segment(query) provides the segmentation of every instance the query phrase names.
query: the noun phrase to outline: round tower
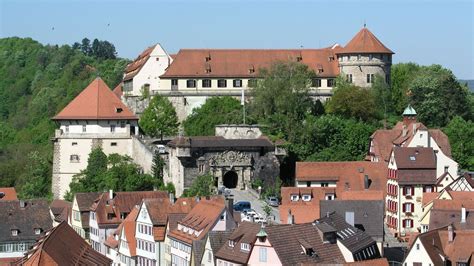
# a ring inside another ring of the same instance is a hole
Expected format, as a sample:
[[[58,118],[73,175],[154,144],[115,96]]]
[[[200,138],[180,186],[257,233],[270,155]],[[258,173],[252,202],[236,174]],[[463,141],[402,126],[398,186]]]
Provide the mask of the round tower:
[[[350,82],[357,86],[366,87],[371,86],[376,76],[378,75],[385,79],[385,82],[389,83],[393,52],[389,49],[379,40],[365,27],[358,32],[346,46],[337,53],[337,56],[339,64],[340,75]]]

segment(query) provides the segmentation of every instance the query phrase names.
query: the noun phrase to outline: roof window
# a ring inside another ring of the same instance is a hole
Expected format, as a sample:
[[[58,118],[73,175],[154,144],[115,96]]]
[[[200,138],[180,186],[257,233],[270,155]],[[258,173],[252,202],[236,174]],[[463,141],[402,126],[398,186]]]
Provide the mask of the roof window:
[[[119,107],[116,108],[116,113],[121,113],[123,110],[123,108]]]
[[[413,161],[417,160],[416,159],[416,157],[414,156],[410,156],[410,160]]]
[[[18,230],[16,229],[12,229],[11,232],[12,237],[13,236],[17,236],[18,234]]]

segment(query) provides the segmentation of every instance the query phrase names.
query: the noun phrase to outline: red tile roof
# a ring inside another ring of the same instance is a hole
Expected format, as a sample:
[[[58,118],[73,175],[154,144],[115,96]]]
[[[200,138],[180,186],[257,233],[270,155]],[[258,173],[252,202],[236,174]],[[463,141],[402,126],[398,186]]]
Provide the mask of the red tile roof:
[[[342,50],[338,52],[339,54],[360,53],[374,53],[395,54],[391,50],[386,47],[374,34],[364,27],[364,28],[360,30]]]
[[[139,213],[139,209],[135,207],[133,209],[123,222],[123,228],[128,244],[128,248],[130,252],[131,256],[136,256],[136,240],[135,235],[136,223],[136,219]]]
[[[436,157],[434,152],[432,148],[418,147],[394,147],[393,150],[396,165],[399,170],[402,169],[436,169]]]
[[[113,92],[118,96],[116,97],[121,98],[123,94],[122,85],[122,83],[120,83],[114,88]]]
[[[92,247],[83,239],[65,222],[61,222],[57,227],[51,229],[45,237],[39,240],[35,247],[28,252],[24,259],[18,262],[18,264],[27,266],[32,265],[109,265],[113,262],[105,256],[92,249]]]
[[[0,200],[17,200],[17,195],[16,191],[14,187],[7,187],[1,188],[0,186]]]
[[[259,77],[259,70],[262,68],[267,68],[277,61],[294,61],[301,60],[300,62],[307,65],[320,77],[336,77],[339,73],[338,62],[335,53],[341,47],[337,46],[336,48],[308,49],[277,50],[257,49],[181,49],[175,57],[173,62],[165,73],[160,78],[189,77],[235,77],[250,78]]]
[[[429,203],[433,201],[435,199],[437,199],[440,194],[439,192],[424,192],[422,196],[422,205],[424,206]]]
[[[185,227],[190,228],[196,231],[201,231],[198,237],[194,234],[186,233],[178,229],[172,230],[169,234],[170,238],[171,237],[192,245],[192,240],[199,240],[206,236],[207,234],[212,228],[220,218],[220,216],[225,209],[224,199],[221,197],[217,197],[209,199],[204,199],[200,200],[198,204],[180,221],[177,223]]]
[[[215,257],[225,260],[241,264],[247,264],[250,256],[250,251],[243,251],[241,248],[241,244],[244,243],[253,246],[254,243],[257,237],[256,236],[260,229],[261,225],[257,223],[253,223],[244,221],[232,233],[228,239],[234,241],[234,245],[232,247],[227,244],[223,244],[221,248],[216,252]]]
[[[379,157],[381,161],[388,162],[393,146],[400,146],[404,147],[408,146],[417,130],[427,128],[423,124],[415,121],[407,120],[404,122],[399,122],[390,130],[383,129],[377,130],[371,135],[372,147],[373,151],[369,154]],[[440,129],[429,129],[428,132],[446,156],[451,157],[451,149],[448,138]],[[405,131],[406,131],[405,135],[403,134],[405,125]]]
[[[149,58],[151,53],[157,45],[152,45],[154,46],[149,47],[142,52],[134,61],[128,64],[125,70],[125,74],[123,80],[124,81],[126,81],[132,79],[140,70],[145,64]]]
[[[91,211],[96,212],[97,222],[99,227],[109,225],[118,225],[122,222],[121,215],[123,213],[129,214],[133,210],[135,206],[140,204],[143,199],[152,198],[168,198],[167,192],[161,191],[137,191],[135,192],[118,192],[114,193],[113,199],[110,199],[108,191],[104,193],[95,200],[91,207]],[[108,214],[112,214],[112,217],[108,217]]]
[[[279,207],[280,216],[280,220],[282,224],[287,224],[288,220],[288,215],[291,213],[294,217],[294,223],[299,224],[312,222],[320,217],[320,200],[325,200],[326,193],[330,193],[335,194],[335,188],[322,187],[304,187],[300,188],[296,187],[281,187],[281,193],[282,201]],[[312,196],[310,201],[303,201],[301,197],[308,194]],[[299,195],[299,201],[291,201],[291,195]]]
[[[138,120],[138,119],[119,98],[115,93],[114,94],[101,78],[96,78],[75,98],[60,112],[52,120],[68,120],[72,119],[87,120],[110,120],[121,119]]]
[[[340,200],[365,200],[369,201],[374,200],[384,200],[385,198],[384,194],[385,194],[383,190],[375,190],[371,191],[369,190],[365,190],[363,191],[343,191],[339,194],[338,195],[337,199]]]

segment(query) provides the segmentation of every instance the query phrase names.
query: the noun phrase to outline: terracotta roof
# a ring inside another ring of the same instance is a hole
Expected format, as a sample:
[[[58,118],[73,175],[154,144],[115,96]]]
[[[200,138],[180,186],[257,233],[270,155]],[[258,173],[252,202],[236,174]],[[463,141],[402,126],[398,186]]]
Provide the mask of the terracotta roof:
[[[94,202],[102,193],[98,192],[87,192],[85,193],[76,193],[74,196],[78,206],[80,212],[81,211],[90,211],[90,208]]]
[[[137,255],[136,254],[136,240],[135,236],[136,222],[136,217],[137,219],[139,213],[139,209],[135,206],[132,211],[127,216],[123,222],[123,227],[124,233],[128,243],[128,248],[132,257]]]
[[[399,184],[436,184],[437,180],[436,171],[436,157],[432,148],[416,147],[394,147],[393,150],[395,160],[397,168],[397,177]]]
[[[145,64],[149,58],[151,53],[157,45],[152,45],[154,46],[149,47],[142,52],[134,61],[128,64],[125,70],[125,72],[123,80],[126,81],[132,79],[140,70]]]
[[[426,130],[426,126],[419,122],[408,120],[403,121],[405,122],[400,121],[390,130],[383,129],[377,130],[371,135],[372,147],[373,150],[371,155],[375,155],[385,162],[389,162],[391,151],[394,146],[400,146],[404,147],[408,146],[417,130],[424,129]],[[445,155],[451,158],[451,149],[448,137],[439,129],[429,129],[428,132],[440,148]],[[406,134],[403,135],[405,125]]]
[[[17,200],[17,195],[16,191],[14,187],[0,187],[0,200]]]
[[[271,64],[280,61],[299,61],[306,65],[321,77],[336,77],[339,73],[338,62],[335,53],[341,47],[335,46],[338,48],[306,49],[271,50],[263,49],[181,49],[175,57],[173,62],[165,73],[160,78],[207,77],[212,78],[225,77],[248,78],[259,77],[261,68],[269,68]]]
[[[119,98],[105,83],[101,78],[96,78],[75,98],[60,112],[52,120],[68,120],[72,119],[85,120],[108,120],[121,119],[138,120],[138,119]]]
[[[243,251],[241,248],[241,244],[244,243],[248,244],[252,247],[257,237],[256,236],[260,229],[261,225],[257,223],[253,223],[244,221],[232,233],[229,237],[227,241],[234,241],[233,248],[227,244],[223,244],[222,246],[215,255],[216,258],[218,258],[240,264],[247,264],[251,253],[251,247],[250,251]]]
[[[376,259],[361,261],[359,261],[347,263],[343,264],[346,266],[388,266],[389,264],[387,258],[378,258],[380,259]]]
[[[454,201],[455,200],[474,200],[474,191],[447,191]]]
[[[115,192],[113,199],[109,199],[109,193],[107,192],[104,193],[95,200],[91,207],[91,211],[96,212],[97,222],[99,227],[109,225],[118,225],[122,222],[121,215],[124,214],[129,214],[133,209],[137,205],[141,203],[143,199],[152,198],[168,198],[167,192],[161,191],[137,191],[135,192]],[[108,214],[112,214],[112,217],[108,217]]]
[[[374,53],[395,54],[391,50],[386,47],[374,34],[364,27],[364,28],[360,30],[342,50],[338,52],[339,54],[360,53]]]
[[[28,252],[24,259],[17,264],[26,266],[31,265],[109,265],[113,262],[105,256],[92,249],[92,247],[83,239],[65,222],[61,222],[57,227],[51,229],[45,237],[38,241],[34,248]]]
[[[268,236],[268,240],[275,250],[279,259],[283,265],[297,265],[303,263],[344,263],[345,261],[343,256],[337,244],[323,243],[323,242],[316,226],[310,223],[306,223],[304,224],[280,225],[267,226],[265,230]],[[307,255],[303,252],[301,242],[313,249],[317,256],[311,256]],[[257,239],[257,241],[255,245],[259,244]]]
[[[60,200],[56,199],[51,202],[50,207],[51,211],[53,214],[55,221],[60,222],[64,221],[68,222],[68,217],[71,213],[72,203],[64,200]]]
[[[374,191],[368,190],[365,190],[361,191],[343,191],[337,195],[337,200],[352,200],[367,201],[380,200],[384,200],[385,198],[384,193],[385,195],[384,191],[380,190],[372,190]]]
[[[433,201],[435,199],[437,199],[440,194],[439,192],[424,192],[422,196],[422,205],[424,206],[429,203]]]
[[[420,240],[434,265],[438,265],[455,264],[459,262],[467,262],[472,261],[473,254],[472,241],[474,237],[474,230],[458,230],[454,229],[454,238],[452,242],[449,242],[448,233],[448,226],[446,226],[441,228],[429,231],[418,235],[418,239]],[[409,253],[413,247],[412,245],[407,253]],[[444,257],[447,261],[442,261]]]
[[[29,200],[25,201],[14,200],[10,201],[0,201],[0,242],[19,242],[36,240],[39,237],[44,236],[44,233],[52,228],[52,222],[49,206],[47,200]],[[14,229],[18,230],[18,234],[16,236],[12,236],[11,230]],[[40,235],[35,234],[35,229],[41,229]],[[20,202],[24,202],[24,207],[21,207]]]
[[[279,207],[280,219],[281,224],[287,224],[288,220],[288,216],[290,212],[294,217],[294,223],[299,224],[312,222],[320,217],[320,200],[324,200],[327,193],[335,194],[335,188],[305,187],[300,188],[296,187],[281,187],[281,195],[282,199],[281,204]],[[311,201],[303,201],[301,197],[306,194],[311,195]],[[299,201],[291,201],[291,195],[299,195]]]
[[[328,213],[335,213],[344,218],[347,212],[354,212],[354,221],[355,227],[362,230],[375,239],[383,239],[384,233],[384,200],[364,200],[362,201],[358,200],[325,200],[320,202],[321,207],[320,210],[321,217],[325,216]]]
[[[216,197],[209,199],[201,199],[197,205],[181,220],[177,223],[184,227],[192,229],[196,231],[202,232],[197,236],[193,234],[186,233],[181,230],[177,229],[173,230],[169,233],[169,236],[178,240],[182,241],[191,245],[193,240],[198,240],[203,239],[216,223],[220,218],[225,209],[224,199],[221,197]]]
[[[121,98],[123,94],[122,85],[122,83],[119,83],[114,89],[113,91],[118,98]]]

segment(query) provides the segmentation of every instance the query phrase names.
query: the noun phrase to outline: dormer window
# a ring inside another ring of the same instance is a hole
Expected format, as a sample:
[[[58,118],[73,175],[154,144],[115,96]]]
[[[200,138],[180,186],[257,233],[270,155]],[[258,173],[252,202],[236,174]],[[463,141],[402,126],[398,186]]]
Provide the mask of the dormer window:
[[[251,66],[249,69],[249,74],[251,74],[255,72],[255,70],[254,66]]]
[[[299,195],[295,194],[294,194],[292,195],[291,196],[291,201],[298,201],[299,199]]]
[[[296,60],[297,58],[297,62],[301,62],[302,60],[302,56],[300,55],[298,56],[297,56]]]
[[[211,55],[209,54],[205,57],[205,61],[207,62],[211,61]]]
[[[12,229],[11,232],[12,237],[13,236],[17,236],[18,234],[18,230],[16,229]]]
[[[121,113],[123,110],[123,108],[119,107],[116,108],[116,113]]]
[[[35,228],[34,231],[35,235],[39,235],[41,233],[41,229],[39,228]]]
[[[311,195],[307,194],[306,194],[302,196],[302,200],[305,201],[310,201],[311,199]]]
[[[246,243],[241,243],[241,250],[246,251],[250,251],[250,244]]]
[[[228,245],[230,247],[234,247],[235,246],[235,242],[233,240],[229,240]]]

